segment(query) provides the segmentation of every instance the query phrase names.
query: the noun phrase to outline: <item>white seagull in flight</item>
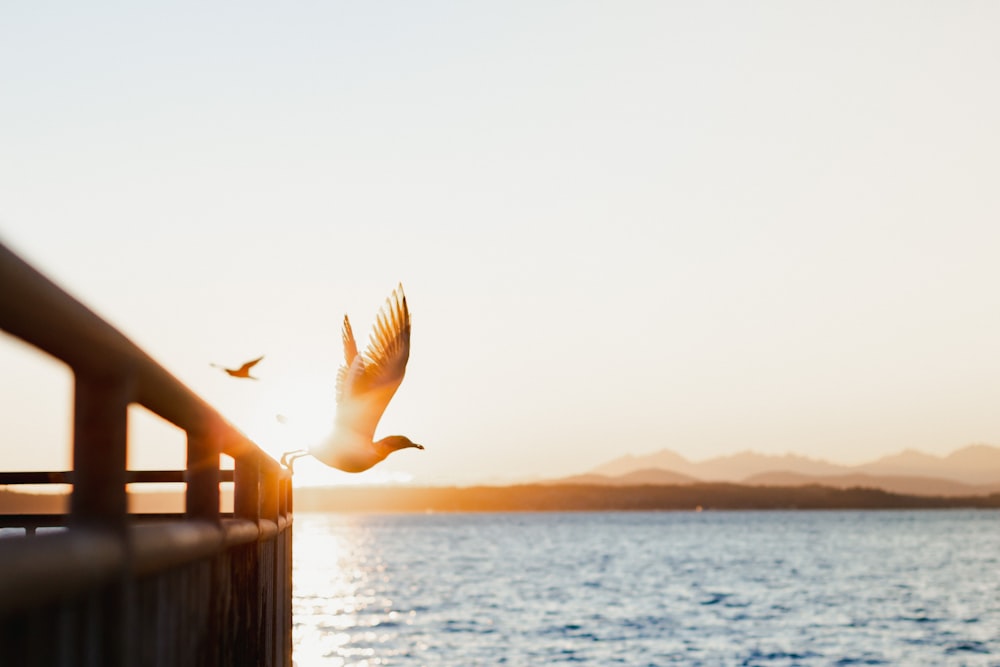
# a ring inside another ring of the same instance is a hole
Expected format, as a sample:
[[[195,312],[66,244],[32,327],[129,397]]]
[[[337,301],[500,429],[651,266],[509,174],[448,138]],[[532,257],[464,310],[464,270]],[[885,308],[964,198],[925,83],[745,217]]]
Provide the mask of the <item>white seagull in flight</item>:
[[[291,469],[295,458],[311,455],[327,465],[346,472],[356,473],[369,469],[395,451],[407,448],[423,449],[422,445],[414,443],[404,436],[393,435],[374,441],[376,426],[403,379],[409,355],[411,325],[406,299],[400,284],[379,313],[364,354],[359,354],[349,319],[345,314],[342,332],[345,360],[338,371],[336,389],[337,412],[332,435],[317,447],[285,453],[281,462]]]

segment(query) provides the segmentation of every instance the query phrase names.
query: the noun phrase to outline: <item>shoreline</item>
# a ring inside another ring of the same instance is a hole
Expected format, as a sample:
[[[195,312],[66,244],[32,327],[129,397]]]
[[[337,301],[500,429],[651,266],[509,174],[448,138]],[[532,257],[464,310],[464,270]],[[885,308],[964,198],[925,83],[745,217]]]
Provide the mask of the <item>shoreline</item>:
[[[857,487],[844,489],[815,484],[800,486],[760,486],[729,483],[699,483],[695,484],[615,486],[579,484],[532,484],[454,487],[410,486],[301,487],[295,490],[295,511],[311,512],[378,513],[535,512],[668,511],[913,510],[950,509],[1000,509],[1000,494],[953,497],[894,493],[875,488]],[[39,494],[0,488],[0,514],[62,513],[68,505],[68,495]],[[138,513],[183,512],[183,492],[134,492],[129,494],[131,511]],[[231,502],[223,492],[223,512],[231,508]]]

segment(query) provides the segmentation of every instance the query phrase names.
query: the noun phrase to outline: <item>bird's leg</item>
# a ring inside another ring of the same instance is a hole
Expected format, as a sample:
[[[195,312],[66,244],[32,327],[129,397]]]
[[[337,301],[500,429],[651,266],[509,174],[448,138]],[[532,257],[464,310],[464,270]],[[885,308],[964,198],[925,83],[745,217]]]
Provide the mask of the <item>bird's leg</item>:
[[[310,451],[303,449],[298,450],[294,450],[284,453],[281,457],[280,461],[281,465],[287,468],[290,472],[294,474],[293,465],[295,459],[308,455]]]

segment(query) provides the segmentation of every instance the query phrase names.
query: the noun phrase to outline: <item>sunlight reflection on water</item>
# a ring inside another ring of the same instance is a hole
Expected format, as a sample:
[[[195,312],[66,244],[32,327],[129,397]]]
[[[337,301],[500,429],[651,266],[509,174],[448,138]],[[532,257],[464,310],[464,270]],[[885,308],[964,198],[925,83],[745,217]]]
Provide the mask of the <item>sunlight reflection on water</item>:
[[[320,529],[316,522],[302,516],[296,520],[294,577],[296,589],[294,613],[296,621],[296,662],[302,667],[312,664],[345,665],[347,660],[357,657],[350,649],[352,633],[359,625],[358,611],[374,602],[373,595],[363,595],[363,589],[369,584],[370,569],[365,567],[370,539],[361,527],[343,523],[335,531]],[[310,661],[309,656],[320,662]]]

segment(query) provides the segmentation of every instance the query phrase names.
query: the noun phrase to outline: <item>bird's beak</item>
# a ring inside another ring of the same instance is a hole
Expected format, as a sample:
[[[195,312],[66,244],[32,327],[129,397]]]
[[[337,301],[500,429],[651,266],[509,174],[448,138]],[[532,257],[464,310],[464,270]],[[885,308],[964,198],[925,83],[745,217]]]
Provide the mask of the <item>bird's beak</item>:
[[[420,444],[413,443],[413,445],[412,446],[418,449],[423,450],[424,450],[424,446]]]

